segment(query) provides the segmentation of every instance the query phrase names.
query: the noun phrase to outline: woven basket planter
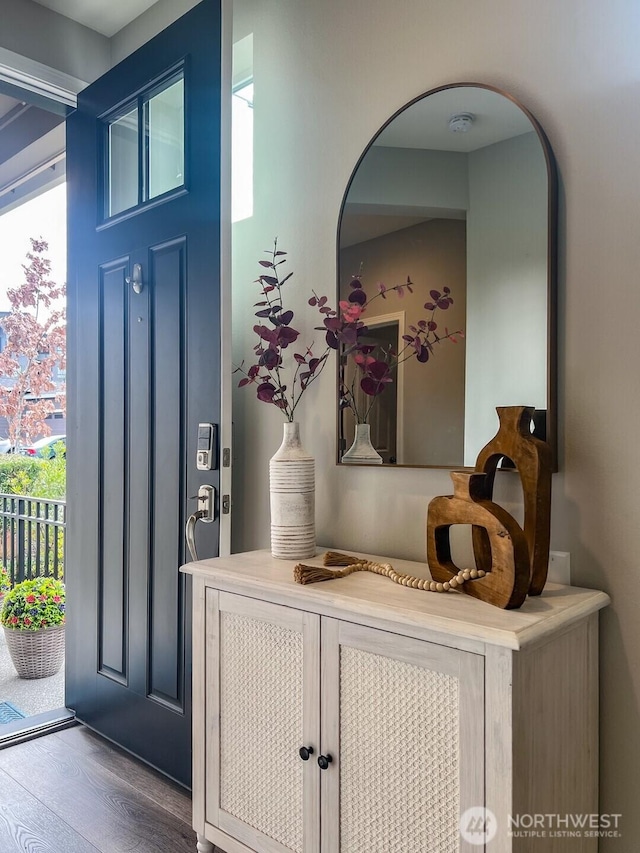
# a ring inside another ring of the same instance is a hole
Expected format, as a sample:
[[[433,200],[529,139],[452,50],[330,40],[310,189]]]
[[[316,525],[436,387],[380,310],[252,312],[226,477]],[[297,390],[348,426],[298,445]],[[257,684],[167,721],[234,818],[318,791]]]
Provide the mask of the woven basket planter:
[[[35,631],[13,629],[4,627],[4,633],[11,658],[19,677],[26,679],[34,679],[52,676],[60,670],[64,659],[65,628],[64,625],[46,628]]]

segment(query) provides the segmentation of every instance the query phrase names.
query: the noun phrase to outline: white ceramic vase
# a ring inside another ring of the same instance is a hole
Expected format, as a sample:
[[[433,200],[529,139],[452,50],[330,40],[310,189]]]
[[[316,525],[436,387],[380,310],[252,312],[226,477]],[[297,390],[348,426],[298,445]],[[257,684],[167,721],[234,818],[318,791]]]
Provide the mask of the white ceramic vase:
[[[270,461],[271,553],[276,558],[296,560],[314,556],[316,548],[315,525],[315,463],[313,457],[306,452],[300,441],[299,422],[286,422],[284,426],[284,437],[281,445]]]
[[[342,463],[378,464],[382,464],[382,458],[377,452],[371,442],[370,431],[370,425],[365,423],[363,424],[356,424],[354,440],[351,446],[343,455],[341,459]]]

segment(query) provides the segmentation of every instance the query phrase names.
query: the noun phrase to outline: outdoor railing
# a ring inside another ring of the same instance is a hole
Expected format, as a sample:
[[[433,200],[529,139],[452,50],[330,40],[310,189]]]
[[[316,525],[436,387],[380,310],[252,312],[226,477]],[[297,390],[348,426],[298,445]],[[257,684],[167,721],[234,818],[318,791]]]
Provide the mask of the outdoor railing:
[[[27,579],[43,576],[63,579],[66,519],[66,501],[44,499],[18,495],[0,494],[0,561],[9,573],[12,584]]]

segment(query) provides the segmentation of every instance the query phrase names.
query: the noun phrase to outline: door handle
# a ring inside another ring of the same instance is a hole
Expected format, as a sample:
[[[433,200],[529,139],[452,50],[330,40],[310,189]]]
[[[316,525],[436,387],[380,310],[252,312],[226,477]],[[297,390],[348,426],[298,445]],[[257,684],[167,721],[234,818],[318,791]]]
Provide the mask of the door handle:
[[[198,508],[197,513],[201,513],[199,519],[206,523],[210,523],[214,521],[215,515],[215,488],[210,485],[203,485],[198,488],[198,493],[195,497],[198,502]]]
[[[198,521],[202,521],[209,524],[215,520],[215,498],[216,492],[214,487],[210,485],[202,485],[199,488],[196,498],[198,502],[198,509],[189,516],[186,526],[185,536],[188,548],[193,561],[199,561],[195,539],[195,528]]]
[[[142,265],[136,262],[133,266],[133,272],[132,277],[127,276],[124,281],[128,284],[132,284],[135,293],[140,294],[143,288],[142,271]]]

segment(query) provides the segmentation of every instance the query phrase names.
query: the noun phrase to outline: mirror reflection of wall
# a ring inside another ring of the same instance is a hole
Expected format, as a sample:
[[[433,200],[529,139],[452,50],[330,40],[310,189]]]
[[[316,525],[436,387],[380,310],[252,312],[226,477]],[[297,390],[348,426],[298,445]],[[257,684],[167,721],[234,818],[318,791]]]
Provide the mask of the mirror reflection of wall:
[[[341,249],[341,268],[348,273],[345,279],[347,288],[351,273],[357,272],[362,263],[362,283],[369,299],[375,295],[379,281],[391,286],[404,282],[409,274],[414,285],[413,294],[407,293],[401,299],[391,292],[385,299],[377,298],[364,315],[368,327],[374,326],[378,315],[401,313],[400,341],[410,325],[431,315],[424,307],[431,289],[449,286],[455,304],[437,318],[438,324],[453,329],[464,329],[466,324],[465,297],[466,237],[464,220],[432,219]],[[435,346],[433,357],[424,365],[412,357],[402,364],[403,372],[392,385],[401,385],[403,396],[396,407],[395,426],[397,437],[397,465],[412,459],[414,464],[439,465],[441,459],[461,460],[463,451],[465,342],[462,338],[456,346],[447,341]],[[379,410],[388,411],[387,397],[395,390],[389,385],[372,405],[372,442],[385,461],[389,461],[376,440]],[[353,428],[345,432],[345,438],[350,444]],[[353,421],[346,412],[345,425]]]
[[[436,317],[440,329],[463,329],[466,336],[455,345],[447,341],[437,344],[426,365],[411,359],[404,364],[404,377],[397,377],[396,404],[382,406],[386,445],[390,445],[388,431],[395,431],[395,458],[378,448],[386,463],[452,467],[473,466],[478,452],[497,430],[496,406],[525,404],[548,411],[551,393],[548,384],[549,313],[550,187],[547,156],[538,132],[525,112],[506,96],[482,87],[451,87],[426,96],[398,114],[375,139],[355,171],[344,202],[339,235],[339,279],[341,300],[348,296],[350,278],[362,268],[362,283],[371,299],[380,280],[388,287],[404,282],[410,276],[415,289],[401,300],[393,293],[367,307],[363,320],[369,325],[375,316],[399,312],[406,328],[429,315],[423,306],[431,291],[449,287],[455,303]],[[342,450],[347,449],[354,429],[349,411],[340,417]],[[378,433],[375,412],[387,388],[372,407],[372,438]],[[460,115],[464,116],[464,130],[451,130]]]

